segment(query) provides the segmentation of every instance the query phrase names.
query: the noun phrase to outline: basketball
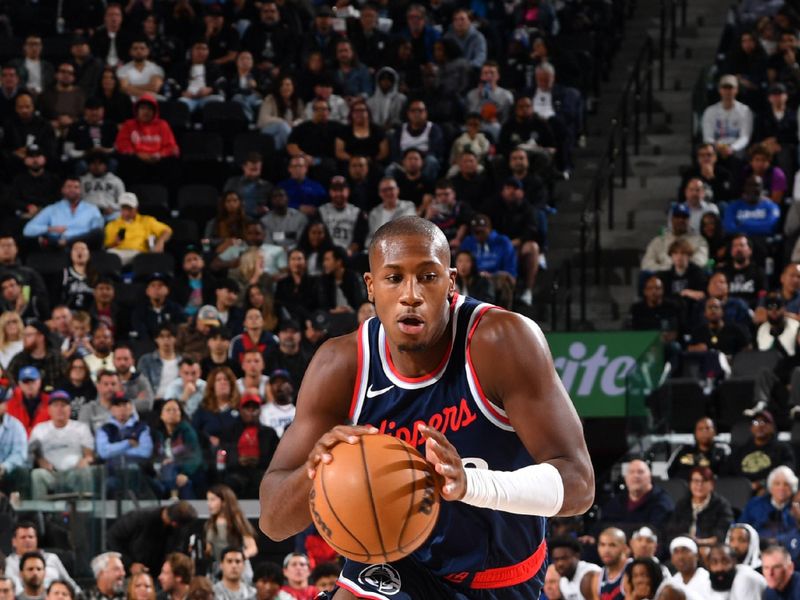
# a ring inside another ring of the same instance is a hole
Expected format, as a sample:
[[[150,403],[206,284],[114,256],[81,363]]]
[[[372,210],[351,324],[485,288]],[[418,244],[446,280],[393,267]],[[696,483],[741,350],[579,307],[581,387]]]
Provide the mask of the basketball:
[[[435,526],[439,512],[440,495],[438,477],[433,468],[414,447],[394,437],[378,434],[361,436],[357,444],[339,443],[331,449],[332,463],[320,465],[317,469],[309,499],[310,511],[317,530],[332,548],[342,555],[355,561],[367,563],[396,561],[410,554],[424,543]]]

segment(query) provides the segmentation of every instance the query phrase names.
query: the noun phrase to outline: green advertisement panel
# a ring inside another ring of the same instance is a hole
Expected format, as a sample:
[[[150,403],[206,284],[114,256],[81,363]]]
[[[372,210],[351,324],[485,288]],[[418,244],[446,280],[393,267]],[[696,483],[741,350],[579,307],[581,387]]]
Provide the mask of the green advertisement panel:
[[[641,332],[597,332],[551,333],[546,335],[552,351],[555,366],[580,415],[584,417],[623,417],[646,416],[645,398],[658,384],[663,368],[663,348],[659,331]]]

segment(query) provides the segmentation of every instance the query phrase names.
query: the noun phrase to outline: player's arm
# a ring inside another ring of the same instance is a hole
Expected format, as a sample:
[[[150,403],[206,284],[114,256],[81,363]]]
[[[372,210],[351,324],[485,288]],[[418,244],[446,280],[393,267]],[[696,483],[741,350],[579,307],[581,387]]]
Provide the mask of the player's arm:
[[[350,441],[351,436],[369,432],[368,428],[346,426],[357,370],[357,333],[328,341],[317,351],[304,377],[298,397],[296,418],[284,434],[260,486],[260,529],[273,540],[282,540],[305,529],[311,521],[308,505],[308,498],[314,466],[321,461],[328,462],[330,458],[326,451],[339,442]]]

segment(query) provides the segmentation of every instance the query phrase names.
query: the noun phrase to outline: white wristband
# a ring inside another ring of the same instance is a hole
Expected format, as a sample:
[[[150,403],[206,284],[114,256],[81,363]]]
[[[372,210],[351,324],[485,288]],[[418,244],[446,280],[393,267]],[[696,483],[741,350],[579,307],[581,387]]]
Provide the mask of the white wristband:
[[[519,514],[549,517],[556,515],[563,505],[564,487],[560,472],[549,462],[526,467],[510,472],[471,468],[465,469],[467,486],[466,495],[460,501],[473,506]]]

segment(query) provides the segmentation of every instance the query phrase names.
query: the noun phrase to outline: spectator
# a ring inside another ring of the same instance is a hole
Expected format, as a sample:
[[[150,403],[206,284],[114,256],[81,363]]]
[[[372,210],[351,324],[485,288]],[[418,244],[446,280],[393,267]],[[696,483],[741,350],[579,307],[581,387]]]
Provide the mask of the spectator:
[[[180,405],[181,411],[186,413],[190,419],[203,399],[206,387],[206,382],[201,379],[201,367],[197,361],[189,357],[183,357],[180,362],[179,371],[179,376],[167,386],[164,396],[164,400],[177,400]]]
[[[190,600],[214,600],[215,598],[212,585],[208,578],[204,576],[196,576],[192,578],[187,597]]]
[[[64,581],[53,581],[47,588],[46,600],[76,600],[76,593],[71,585]]]
[[[726,275],[721,272],[716,272],[709,278],[706,293],[707,298],[715,298],[719,300],[722,306],[724,322],[738,325],[748,333],[752,322],[752,313],[745,302],[738,298],[730,297],[728,293],[729,288]],[[705,323],[706,318],[701,314],[708,306],[698,303],[694,309],[695,313],[692,317],[692,324],[696,327]]]
[[[110,419],[96,431],[96,449],[98,457],[107,463],[108,473],[107,484],[109,491],[120,491],[128,486],[135,488],[139,486],[140,469],[139,465],[150,459],[153,451],[153,441],[150,428],[138,418],[134,411],[131,401],[120,392],[111,398]]]
[[[223,254],[226,250],[244,237],[245,226],[248,221],[244,211],[244,206],[240,196],[234,191],[227,191],[222,196],[218,205],[217,215],[208,222],[204,234],[209,243],[215,246],[215,254]]]
[[[669,255],[669,248],[676,239],[686,239],[695,250],[690,260],[699,267],[705,268],[708,261],[708,245],[702,236],[689,230],[690,211],[686,205],[678,204],[673,206],[672,210],[671,227],[652,239],[649,243],[641,263],[641,270],[652,272],[667,270],[672,266]]]
[[[117,559],[123,561],[119,563],[120,570],[124,561],[130,572],[138,572],[145,568],[152,573],[160,569],[165,559],[171,552],[182,551],[188,530],[197,518],[197,512],[188,501],[179,501],[169,505],[131,511],[120,517],[108,530],[108,547],[118,552]]]
[[[260,311],[264,322],[264,328],[270,331],[274,331],[278,324],[278,318],[272,295],[265,291],[265,286],[258,284],[252,283],[247,286],[243,295],[243,306],[246,311],[251,308],[255,308]]]
[[[286,583],[282,586],[281,590],[287,593],[296,600],[306,600],[317,597],[318,592],[317,588],[309,583],[310,575],[310,568],[308,558],[305,554],[293,552],[289,554],[284,558],[283,565],[283,573]]]
[[[369,213],[368,220],[368,232],[365,241],[365,247],[369,247],[372,239],[375,233],[382,225],[400,217],[418,214],[412,201],[399,199],[399,187],[397,181],[391,177],[384,177],[379,184],[379,194],[381,198],[381,204],[372,209]]]
[[[427,22],[427,13],[425,7],[420,4],[410,4],[406,11],[406,25],[399,35],[410,42],[414,60],[419,64],[429,63],[433,57],[433,46],[435,41],[439,39],[440,33],[434,26]]]
[[[133,103],[146,94],[157,95],[161,89],[165,78],[164,69],[156,63],[149,60],[150,54],[150,47],[148,41],[143,37],[133,41],[130,47],[131,61],[120,67],[117,71],[121,91],[129,96]]]
[[[389,155],[389,144],[383,129],[372,122],[367,102],[360,97],[352,101],[350,108],[350,119],[347,125],[339,129],[335,142],[335,156],[341,163],[349,162],[352,156],[364,156],[375,162],[381,163],[385,162]],[[340,45],[348,43],[340,42]]]
[[[49,329],[39,320],[30,320],[23,330],[23,349],[11,361],[6,372],[12,379],[17,380],[21,369],[26,366],[35,366],[41,374],[43,387],[53,387],[64,371],[66,363],[59,352],[51,347]]]
[[[21,367],[18,376],[18,385],[14,389],[6,409],[8,414],[19,420],[25,428],[27,436],[30,437],[31,431],[37,424],[49,421],[48,404],[49,395],[43,391],[41,372],[34,366]]]
[[[50,314],[50,318],[46,323],[56,344],[64,345],[65,341],[71,337],[73,316],[68,306],[61,304],[54,306]],[[76,311],[77,314],[83,311]]]
[[[722,471],[723,466],[730,450],[725,445],[715,441],[716,431],[714,421],[708,417],[702,417],[696,421],[694,429],[694,444],[682,444],[674,453],[668,468],[668,473],[671,478],[678,478],[689,480],[694,470],[698,468],[708,468],[715,475],[719,475]]]
[[[780,217],[780,208],[771,200],[763,195],[763,179],[756,175],[751,175],[744,183],[741,199],[729,203],[724,212],[723,225],[724,229],[727,234],[743,233],[749,236],[768,236],[774,234],[778,229]]]
[[[88,172],[80,178],[81,188],[85,201],[97,207],[103,215],[104,220],[108,222],[118,218],[121,207],[120,201],[125,191],[125,186],[121,179],[108,170],[108,156],[101,150],[94,150],[86,154],[88,162]]]
[[[264,398],[268,393],[267,386],[269,379],[264,373],[265,365],[265,353],[256,348],[250,348],[245,350],[240,354],[241,358],[240,366],[244,376],[237,380],[237,387],[240,394],[248,392],[257,393]],[[236,355],[231,355],[232,359]]]
[[[90,372],[92,379],[96,379],[97,374],[102,370],[114,370],[113,355],[114,341],[113,334],[108,326],[103,323],[99,323],[94,329],[90,348],[91,352],[83,357]]]
[[[43,117],[48,119],[60,138],[65,137],[69,129],[73,124],[83,113],[86,97],[82,89],[75,85],[75,67],[69,62],[61,62],[56,72],[55,83],[44,91],[39,98],[39,106]]]
[[[666,296],[683,307],[685,314],[690,314],[695,304],[705,299],[705,290],[707,286],[707,276],[701,267],[691,261],[691,257],[694,253],[694,248],[686,239],[678,238],[669,245],[668,252],[672,265],[670,269],[658,272],[658,276],[662,281]]]
[[[130,346],[123,344],[117,344],[113,352],[113,369],[118,375],[123,393],[131,399],[137,412],[142,413],[152,411],[154,397],[152,388],[147,378],[134,368],[135,362],[133,351]]]
[[[512,302],[518,274],[518,264],[516,251],[511,241],[508,237],[493,230],[491,220],[485,214],[475,214],[471,222],[471,233],[465,238],[459,250],[470,252],[474,256],[479,272],[492,279],[498,304],[505,307],[510,307]]]
[[[715,492],[715,476],[709,467],[695,467],[690,471],[689,482],[689,493],[678,501],[675,506],[675,510],[667,526],[671,536],[686,534],[698,545],[707,547],[723,541],[729,524],[733,521],[733,511],[729,501]]]
[[[756,116],[752,141],[761,144],[774,156],[777,165],[783,173],[792,174],[797,160],[797,119],[795,111],[787,110],[787,103],[788,99],[787,88],[783,83],[772,83],[768,89],[768,95],[769,109],[759,112]]]
[[[750,525],[746,523],[737,522],[731,524],[725,538],[725,545],[729,547],[737,564],[743,564],[757,570],[761,567],[760,550],[760,538],[756,530]]]
[[[425,210],[424,216],[438,226],[444,233],[450,244],[451,248],[458,248],[469,231],[469,223],[471,219],[471,210],[468,204],[457,197],[453,183],[445,178],[436,182],[434,198]]]
[[[102,26],[96,29],[91,40],[91,46],[93,54],[104,61],[107,66],[118,67],[123,61],[127,60],[131,44],[131,40],[123,26],[123,15],[121,5],[113,3],[106,6]]]
[[[180,552],[174,552],[167,555],[158,577],[158,581],[161,588],[164,600],[185,600],[187,597],[191,581],[194,575],[195,567],[193,562],[189,556]]]
[[[665,577],[659,566],[658,562],[652,558],[634,558],[628,565],[623,578],[623,589],[624,597],[633,600],[643,600],[656,597],[655,595]]]
[[[33,553],[39,554],[44,562],[44,568],[41,574],[43,587],[47,587],[55,581],[63,581],[69,584],[76,591],[80,593],[80,589],[70,575],[59,557],[56,553],[44,551],[39,546],[39,537],[35,524],[29,521],[20,520],[15,524],[11,541],[13,551],[5,560],[5,575],[17,581],[16,593],[23,593],[23,588],[20,575],[23,569],[22,558],[28,554]]]
[[[116,76],[116,72],[109,66],[105,67],[101,76],[100,87],[98,95],[103,105],[104,111],[110,122],[117,126],[133,116],[133,106],[129,97],[120,90],[119,82]],[[115,130],[115,144],[117,133]]]
[[[454,40],[459,47],[463,55],[474,69],[480,69],[485,64],[487,56],[487,42],[485,37],[476,27],[472,22],[470,13],[466,8],[457,9],[453,12],[452,23],[446,34],[444,35],[444,39]]]
[[[286,192],[289,200],[289,206],[299,210],[307,216],[312,216],[316,214],[318,208],[323,202],[327,194],[320,183],[308,177],[308,159],[302,153],[293,155],[289,162],[289,173],[290,177],[279,182],[278,186]]]
[[[737,101],[738,81],[735,75],[724,75],[720,78],[718,90],[721,98],[720,102],[711,105],[704,110],[702,117],[702,129],[703,141],[708,144],[713,144],[717,153],[724,162],[730,164],[731,157],[741,158],[751,136],[753,123],[753,116],[749,107]]]
[[[791,471],[795,466],[795,458],[794,453],[790,445],[777,439],[775,432],[775,421],[772,414],[764,409],[753,414],[750,430],[751,435],[743,445],[734,448],[726,466],[726,473],[743,476],[750,480],[752,488],[756,493],[765,491],[765,482],[768,476],[777,466],[787,466]]]
[[[367,98],[373,93],[373,81],[371,73],[365,65],[361,63],[350,39],[340,39],[335,43],[336,68],[334,72],[334,77],[338,86],[348,103],[352,103],[357,98]]]
[[[268,201],[274,189],[270,182],[262,178],[262,159],[261,154],[254,152],[248,154],[242,165],[242,175],[237,177],[231,177],[224,183],[223,193],[235,192],[243,202],[246,216],[252,219],[259,219],[269,212]],[[217,216],[217,223],[221,223],[226,213],[220,212]],[[220,211],[224,208],[228,211],[225,201],[225,195],[220,207]]]
[[[282,21],[281,11],[277,2],[273,0],[269,0],[260,4],[258,21],[254,20],[243,36],[242,48],[251,52],[258,70],[271,78],[277,77],[279,73],[294,64],[295,60],[298,41],[291,31]]]
[[[10,64],[17,69],[22,85],[32,94],[37,96],[50,87],[54,81],[55,70],[50,62],[41,59],[43,48],[42,36],[35,34],[29,34],[25,39],[23,46],[23,57],[12,60]]]
[[[273,398],[262,406],[260,416],[260,422],[264,425],[273,429],[280,438],[286,429],[293,421],[296,413],[294,391],[289,372],[282,369],[277,369],[272,371],[268,379],[269,390],[267,394],[258,394],[262,397],[269,397]]]
[[[23,476],[27,476],[27,464],[28,448],[27,433],[24,425],[16,418],[8,414],[8,401],[11,396],[7,387],[0,395],[0,442],[0,490],[7,494],[18,489],[19,482]]]
[[[156,600],[155,586],[152,578],[148,572],[140,572],[131,575],[127,588],[127,595],[126,600]]]
[[[123,600],[125,596],[125,567],[122,561],[122,555],[118,552],[106,552],[93,558],[90,564],[95,578],[95,586],[86,593],[86,600]]]
[[[230,357],[242,364],[244,361],[244,353],[254,350],[260,353],[265,364],[268,353],[274,350],[277,345],[275,336],[264,328],[264,318],[259,309],[255,308],[249,308],[245,314],[243,333],[234,337],[231,342],[230,353]]]
[[[97,278],[94,287],[94,302],[89,311],[92,318],[96,321],[101,321],[110,326],[116,335],[121,336],[129,330],[129,320],[126,312],[122,310],[120,306],[115,299],[116,291],[114,285],[116,280],[114,275],[102,275]]]
[[[254,62],[253,55],[246,49],[236,55],[234,51],[235,63],[235,71],[226,79],[225,90],[227,99],[240,105],[247,120],[251,123],[255,121],[256,114],[263,102],[263,90],[267,81],[263,73],[254,70]]]
[[[270,203],[271,209],[261,220],[266,236],[265,241],[271,244],[282,246],[288,252],[298,244],[302,233],[308,223],[308,218],[303,213],[296,209],[288,206],[289,198],[285,190],[276,187],[270,195]]]
[[[284,370],[290,372],[290,381],[294,389],[298,389],[305,373],[311,357],[301,348],[302,333],[299,322],[293,319],[289,319],[280,323],[278,330],[279,347],[269,358],[267,362],[280,370]]]
[[[239,409],[239,417],[230,428],[225,430],[221,438],[221,444],[226,450],[226,466],[225,481],[233,490],[239,498],[256,498],[259,494],[259,486],[264,473],[271,460],[279,440],[275,430],[259,423],[259,415],[261,408],[261,397],[255,394],[247,393],[242,396]]]
[[[293,597],[280,590],[284,580],[281,567],[277,564],[272,562],[263,562],[258,564],[254,568],[253,584],[256,589],[256,600],[293,600]],[[337,568],[337,579],[338,577],[338,566]]]
[[[231,337],[226,328],[220,326],[210,328],[207,337],[207,342],[208,352],[206,357],[201,360],[202,379],[206,381],[211,371],[218,367],[229,367],[234,373],[238,373],[240,369],[238,362],[229,358],[229,352]]]
[[[220,323],[233,333],[237,334],[242,331],[244,322],[244,313],[238,305],[238,300],[241,289],[238,283],[229,277],[218,281],[215,293],[216,300],[215,305],[219,317]],[[248,229],[255,229],[254,224],[249,224]]]
[[[776,293],[783,302],[786,316],[789,318],[796,320],[800,319],[800,264],[792,262],[785,266],[780,276],[780,288]],[[753,320],[756,325],[766,322],[768,313],[765,304],[765,298],[761,298],[759,305],[755,310],[755,314]]]
[[[14,100],[17,94],[23,91],[19,74],[17,68],[12,65],[2,65],[0,80],[0,119],[5,120],[13,112]]]
[[[718,163],[715,145],[711,143],[702,143],[697,147],[695,156],[696,162],[686,173],[683,177],[679,191],[679,201],[686,201],[682,196],[690,178],[700,178],[706,188],[706,201],[717,203],[731,199],[733,192],[732,187],[732,176],[730,171]]]
[[[188,62],[176,69],[175,76],[176,81],[182,91],[179,100],[188,107],[191,113],[195,113],[208,104],[214,102],[221,102],[225,99],[223,93],[224,78],[218,66],[213,62],[209,60],[209,44],[204,40],[197,40],[191,46]]]
[[[455,262],[456,272],[456,286],[460,294],[474,298],[482,301],[489,302],[493,301],[494,292],[493,292],[491,280],[480,273],[478,269],[473,255],[467,251],[459,251],[456,255]]]
[[[154,272],[147,277],[147,284],[145,290],[146,302],[137,304],[132,313],[133,331],[138,339],[144,341],[154,341],[164,325],[170,324],[175,325],[179,324],[184,320],[182,308],[173,300],[169,297],[171,276],[166,273]]]
[[[563,140],[558,145],[561,169],[566,170],[572,167],[571,151],[583,130],[583,101],[579,93],[576,89],[555,83],[556,75],[554,66],[547,62],[543,62],[535,67],[535,86],[532,92],[533,112],[548,123],[557,140]]]
[[[177,496],[184,500],[196,498],[193,481],[204,482],[202,449],[197,434],[188,422],[182,403],[178,399],[168,399],[161,405],[160,418],[155,430],[154,441],[154,461],[157,467],[155,486],[161,498]],[[199,373],[199,365],[195,365]]]
[[[399,92],[399,80],[397,72],[389,66],[382,66],[375,72],[375,81],[374,92],[367,100],[367,104],[372,120],[376,125],[388,130],[398,126],[402,123],[402,113],[407,101],[406,96]],[[366,10],[361,10],[363,15]]]
[[[12,272],[6,271],[0,275],[0,306],[4,312],[12,311],[20,316],[23,320],[38,319],[43,319],[47,317],[46,306],[46,299],[38,296],[30,296],[26,297],[24,289],[18,276]]]
[[[767,73],[767,55],[763,47],[757,42],[755,33],[751,31],[744,31],[739,36],[738,43],[728,51],[725,62],[721,65],[724,73],[734,73],[740,87],[742,100],[748,105],[763,101],[763,89],[766,85]]]
[[[153,216],[141,215],[138,211],[138,200],[135,194],[127,192],[119,197],[120,217],[109,222],[105,227],[105,245],[108,251],[119,256],[122,261],[123,265],[129,265],[138,254],[150,252],[163,253],[165,245],[172,235],[172,229],[167,225],[158,221]]]
[[[80,180],[72,176],[65,178],[61,191],[63,199],[42,209],[24,226],[23,235],[29,238],[38,238],[41,245],[63,247],[79,239],[86,241],[90,245],[97,245],[102,234],[103,218],[97,207],[87,202],[82,202],[82,194]]]
[[[103,62],[92,54],[88,39],[84,36],[80,34],[76,34],[71,38],[70,47],[71,63],[75,69],[75,79],[77,84],[85,94],[86,98],[90,98],[94,94],[98,87],[103,67]]]
[[[272,137],[276,150],[280,151],[284,149],[293,127],[300,124],[305,116],[305,105],[296,88],[294,79],[291,75],[283,74],[276,82],[271,93],[267,95],[260,107],[256,126],[264,134]]]
[[[800,339],[800,322],[792,318],[787,317],[783,300],[778,292],[770,292],[764,299],[764,304],[767,314],[767,320],[758,327],[755,338],[757,349],[761,351],[777,351],[780,357],[774,368],[763,370],[757,379],[755,394],[755,399],[764,406],[773,396],[783,399],[782,390],[789,385],[793,372],[798,365],[798,343]],[[775,409],[785,410],[784,406],[780,406]]]
[[[176,346],[178,352],[188,358],[198,361],[205,357],[207,353],[207,336],[212,328],[221,326],[217,309],[210,305],[204,305],[196,315],[178,327]]]
[[[787,177],[783,170],[779,167],[772,165],[774,153],[764,145],[760,144],[756,144],[747,151],[750,158],[749,164],[744,168],[744,179],[750,176],[756,176],[761,177],[766,195],[780,207],[786,194],[787,188]]]
[[[782,598],[800,598],[800,574],[795,573],[794,563],[789,552],[785,547],[778,545],[769,546],[762,554],[763,558],[763,572],[768,588],[762,597],[766,600],[776,600]]]
[[[29,452],[33,455],[35,467],[31,474],[31,494],[34,499],[45,499],[48,493],[57,492],[74,492],[89,493],[93,492],[92,473],[89,466],[93,463],[94,440],[87,424],[70,419],[71,410],[70,406],[71,398],[67,392],[58,390],[50,394],[47,408],[50,419],[35,426],[31,433],[29,443]]]
[[[242,580],[242,576],[244,568],[245,558],[243,551],[239,548],[233,547],[227,547],[222,551],[220,560],[221,568],[221,578],[213,587],[216,600],[255,600],[256,590]]]
[[[228,547],[234,547],[242,549],[244,560],[243,575],[244,579],[251,579],[252,571],[248,558],[256,556],[258,550],[253,529],[243,512],[235,494],[231,488],[223,484],[218,484],[211,487],[206,494],[209,516],[203,527],[203,535],[207,557],[214,563],[214,568],[217,572],[222,564],[224,550]]]
[[[123,180],[140,183],[149,181],[161,183],[173,181],[170,171],[174,165],[174,158],[179,155],[179,149],[170,125],[159,117],[159,109],[155,98],[149,94],[144,94],[133,105],[135,117],[127,120],[123,123],[116,138],[115,147],[120,156],[120,173]]]
[[[139,372],[148,380],[156,398],[164,398],[167,388],[178,376],[181,356],[175,353],[175,326],[168,322],[158,326],[154,340],[157,348],[153,352],[145,354],[139,358],[137,367]]]
[[[346,250],[339,245],[326,251],[323,260],[324,274],[321,279],[319,287],[320,297],[317,305],[321,308],[326,309],[333,313],[354,312],[367,300],[367,294],[362,279],[357,272],[348,267],[348,256]]]
[[[560,581],[561,577],[556,569],[554,564],[550,563],[548,566],[546,571],[542,590],[547,600],[562,600],[563,598],[560,592]]]
[[[89,371],[83,358],[76,356],[68,360],[67,370],[63,378],[57,383],[56,388],[64,391],[71,396],[71,419],[77,419],[81,408],[97,397],[97,390],[89,375]]]
[[[434,181],[423,173],[424,156],[422,152],[415,148],[409,148],[403,152],[402,162],[393,164],[387,169],[387,173],[394,177],[399,187],[400,196],[415,203],[418,214],[422,215],[432,200],[434,189]]]
[[[689,211],[689,231],[696,233],[701,233],[701,220],[706,213],[712,213],[719,216],[719,209],[717,205],[706,200],[706,186],[700,177],[695,177],[689,179],[683,188],[683,195],[682,202],[684,202]],[[670,208],[667,221],[668,228],[672,221],[672,215],[673,209]]]
[[[760,597],[766,587],[766,583],[763,577],[751,568],[741,564],[737,565],[730,549],[721,544],[713,546],[707,558],[707,564],[710,576],[712,590],[717,593],[727,594],[728,600],[746,600]]]
[[[18,171],[28,153],[29,149],[38,148],[47,160],[55,163],[56,155],[56,142],[54,132],[49,122],[35,114],[34,100],[29,92],[24,91],[17,94],[14,101],[14,114],[7,118],[3,126],[4,136],[2,143],[2,150],[7,161],[7,167],[13,171]]]
[[[108,371],[103,371],[98,374],[97,381],[97,398],[80,407],[78,420],[88,425],[95,436],[98,431],[111,417],[110,411],[112,399],[121,393],[121,388],[119,376],[116,372]]]
[[[61,180],[58,175],[46,169],[47,159],[39,146],[34,144],[23,148],[24,156],[22,160],[25,171],[16,175],[12,180],[11,194],[12,204],[4,208],[4,213],[9,217],[11,212],[19,211],[21,219],[29,219],[36,215],[42,208],[58,200],[60,193]]]
[[[198,434],[206,435],[214,448],[220,447],[220,438],[224,431],[232,425],[235,421],[234,411],[238,410],[240,395],[233,372],[228,367],[220,367],[211,371],[208,377],[206,389],[201,403],[192,418],[192,424]]]
[[[628,560],[628,549],[626,536],[623,531],[612,526],[602,531],[598,537],[597,550],[603,569],[592,573],[591,585],[590,589],[599,591],[600,598],[618,599],[621,595],[622,589],[622,581]],[[545,592],[547,589],[547,573],[545,579]],[[560,590],[558,592],[557,598],[561,597]],[[557,589],[560,582],[560,576],[557,585]],[[552,597],[548,592],[548,599]]]
[[[10,362],[23,348],[22,333],[24,325],[22,320],[18,313],[11,311],[5,311],[0,316],[0,368],[4,371],[7,369]]]
[[[591,588],[597,573],[601,571],[600,567],[592,563],[580,560],[581,554],[580,544],[576,540],[564,537],[555,537],[550,540],[549,546],[552,563],[561,577],[559,586],[561,594],[567,598],[591,596]]]
[[[173,284],[172,295],[174,300],[183,307],[183,313],[188,318],[196,316],[202,306],[213,303],[216,281],[205,266],[205,261],[202,253],[196,245],[188,245],[183,252],[182,267]]]
[[[785,465],[780,465],[770,471],[766,484],[766,494],[753,497],[746,505],[741,516],[741,521],[751,525],[758,533],[761,540],[774,540],[779,535],[789,532],[795,525],[790,511],[792,498],[798,490],[798,480],[791,468]]]
[[[19,573],[22,586],[22,590],[16,596],[18,600],[45,600],[46,592],[46,588],[44,584],[45,564],[43,556],[38,552],[26,552],[20,558],[20,568]]]
[[[703,323],[698,325],[692,330],[687,349],[691,352],[706,352],[715,350],[724,354],[729,362],[740,351],[751,347],[749,332],[737,323],[726,322],[723,304],[718,298],[710,297],[703,304],[705,308]]]
[[[396,130],[390,141],[391,151],[391,160],[399,162],[404,152],[410,148],[415,148],[424,154],[424,162],[423,175],[430,180],[435,180],[444,162],[445,153],[443,133],[439,125],[429,120],[426,105],[422,100],[411,100],[406,110],[407,121]]]
[[[666,524],[674,509],[674,502],[661,487],[653,484],[650,468],[643,460],[635,459],[628,463],[624,476],[626,492],[613,497],[603,506],[603,521],[610,523],[646,523],[657,528],[661,528]]]
[[[476,155],[471,149],[464,149],[461,153],[458,162],[458,173],[451,178],[457,198],[462,201],[473,210],[482,210],[486,198],[492,196],[493,188],[485,171],[482,172]],[[527,162],[527,155],[522,151],[521,153]]]
[[[275,300],[281,311],[285,311],[295,318],[302,319],[316,308],[317,293],[316,288],[316,279],[308,274],[306,255],[302,249],[297,248],[289,252],[288,265],[289,275],[276,283]],[[324,228],[323,223],[317,223],[318,228]]]

